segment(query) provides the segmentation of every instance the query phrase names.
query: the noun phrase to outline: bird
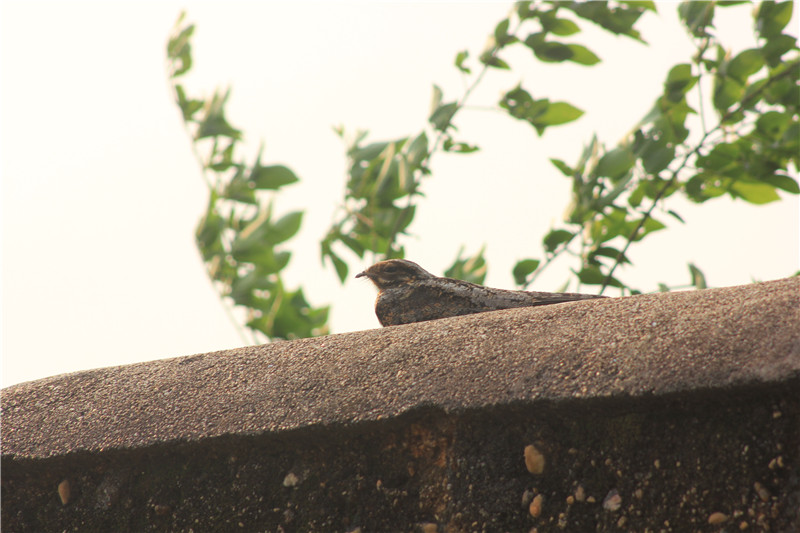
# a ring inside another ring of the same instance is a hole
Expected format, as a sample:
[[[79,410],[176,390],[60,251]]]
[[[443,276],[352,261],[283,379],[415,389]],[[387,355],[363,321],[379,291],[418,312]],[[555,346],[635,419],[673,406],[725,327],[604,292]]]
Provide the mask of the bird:
[[[380,324],[385,327],[504,309],[544,305],[588,299],[605,298],[604,296],[572,293],[555,293],[497,289],[451,278],[435,276],[414,262],[403,259],[390,259],[376,263],[354,277],[369,279],[379,291],[375,304],[375,311]]]

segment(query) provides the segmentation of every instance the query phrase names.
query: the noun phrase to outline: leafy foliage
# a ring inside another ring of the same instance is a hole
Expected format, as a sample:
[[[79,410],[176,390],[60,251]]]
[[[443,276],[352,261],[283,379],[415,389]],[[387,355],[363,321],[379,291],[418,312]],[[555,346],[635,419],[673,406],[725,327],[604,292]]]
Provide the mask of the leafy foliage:
[[[696,54],[667,71],[662,91],[650,111],[623,140],[609,148],[593,137],[573,165],[551,158],[553,165],[572,182],[572,200],[563,223],[547,232],[542,241],[545,257],[521,259],[513,269],[514,280],[525,289],[558,257],[567,254],[578,259],[572,270],[577,284],[616,287],[628,293],[640,292],[615,275],[619,266],[631,263],[627,255],[630,246],[667,227],[662,214],[682,222],[681,215],[664,205],[665,200],[676,193],[700,203],[726,194],[757,205],[779,200],[778,189],[797,195],[800,189],[787,170],[790,164],[798,167],[798,60],[796,39],[782,32],[791,17],[792,3],[763,2],[753,16],[761,46],[731,56],[711,31],[716,12],[737,2],[683,2],[678,7],[679,16],[695,46]],[[645,42],[636,25],[643,13],[657,10],[653,2],[552,2],[519,2],[512,13],[496,25],[486,49],[479,55],[480,69],[468,65],[469,51],[458,52],[454,65],[469,81],[463,96],[454,100],[445,99],[440,88],[434,86],[433,105],[426,130],[393,143],[398,148],[425,140],[411,165],[398,150],[383,151],[390,144],[378,142],[359,149],[367,134],[361,133],[348,152],[351,157],[350,181],[373,193],[357,195],[350,186],[345,195],[341,217],[334,225],[323,243],[323,256],[334,262],[342,280],[348,274],[347,264],[338,250],[348,248],[360,258],[369,252],[377,259],[403,256],[402,238],[409,227],[431,160],[438,152],[469,153],[479,148],[468,142],[454,140],[456,122],[473,90],[491,69],[522,70],[501,57],[509,46],[525,46],[536,60],[547,63],[571,62],[588,67],[600,63],[600,55],[573,38],[581,33],[581,22],[589,22],[610,33]],[[539,136],[550,128],[577,120],[584,112],[570,103],[535,95],[531,89],[518,84],[504,93],[496,106],[510,117],[530,124]],[[385,168],[387,153],[396,158],[396,168],[402,169],[402,187],[394,187],[392,196],[375,194],[386,175],[368,174],[369,169]],[[699,269],[691,264],[693,287],[706,286]],[[699,104],[699,110],[689,105],[690,94]],[[369,149],[377,150],[378,157],[370,157]],[[711,95],[702,93],[712,84]]]
[[[273,208],[273,197],[266,194],[298,181],[294,171],[283,165],[266,165],[262,164],[263,144],[251,165],[238,156],[238,146],[243,137],[241,131],[230,125],[225,115],[225,106],[231,90],[215,90],[209,99],[188,98],[180,79],[192,66],[191,43],[194,25],[184,23],[183,13],[176,23],[167,45],[170,78],[176,101],[209,189],[208,206],[196,229],[196,242],[210,277],[225,299],[246,312],[246,326],[255,342],[259,334],[272,338],[297,338],[327,333],[328,307],[314,308],[307,301],[301,289],[287,289],[280,275],[290,261],[291,253],[280,246],[295,236],[301,225],[303,212],[295,211],[276,217]]]
[[[572,283],[638,293],[617,274],[621,266],[630,264],[629,247],[666,227],[671,218],[683,224],[682,216],[666,205],[669,197],[682,196],[700,204],[725,195],[757,205],[779,200],[778,190],[798,195],[800,188],[788,169],[800,166],[800,127],[798,119],[800,59],[796,38],[783,32],[792,15],[793,2],[762,2],[752,14],[759,45],[733,55],[714,34],[716,13],[741,2],[683,2],[677,6],[679,17],[695,49],[693,55],[665,72],[663,87],[649,112],[615,145],[607,146],[594,136],[573,163],[551,158],[552,165],[572,183],[571,201],[563,221],[544,233],[541,256],[521,258],[512,269],[516,284],[527,289],[555,259],[565,255],[574,259]],[[636,24],[646,12],[656,13],[655,3],[646,0],[607,2],[534,1],[517,3],[507,17],[495,25],[486,48],[474,60],[466,49],[457,53],[453,65],[465,77],[465,90],[458,98],[448,97],[435,84],[427,123],[408,136],[386,141],[369,140],[366,131],[348,135],[342,126],[335,131],[346,143],[348,162],[346,189],[337,216],[321,242],[322,259],[331,263],[342,283],[351,271],[347,260],[370,261],[404,256],[403,240],[413,222],[426,179],[431,177],[431,159],[441,154],[467,155],[481,148],[458,136],[457,123],[476,87],[495,70],[521,71],[527,66],[508,63],[506,51],[512,47],[526,49],[530,61],[594,66],[602,60],[599,54],[577,40],[586,24],[639,43],[645,42]],[[198,154],[202,145],[208,150],[205,158],[198,155],[211,191],[208,211],[198,227],[198,244],[211,276],[229,299],[249,310],[248,326],[269,336],[294,337],[324,332],[328,308],[313,309],[299,290],[285,291],[279,274],[289,261],[290,252],[276,248],[297,233],[303,214],[297,211],[272,220],[272,199],[264,200],[263,191],[276,191],[298,179],[285,165],[261,166],[261,152],[250,167],[234,157],[242,133],[228,124],[223,110],[230,92],[216,91],[209,100],[189,99],[177,79],[191,69],[190,39],[194,28],[178,23],[167,47],[176,99]],[[569,102],[555,100],[519,83],[503,93],[495,107],[499,112],[530,125],[537,135],[579,119],[584,112]],[[486,273],[485,246],[471,257],[462,258],[463,246],[446,275],[482,283]],[[697,266],[689,263],[690,287],[706,288],[705,276]]]

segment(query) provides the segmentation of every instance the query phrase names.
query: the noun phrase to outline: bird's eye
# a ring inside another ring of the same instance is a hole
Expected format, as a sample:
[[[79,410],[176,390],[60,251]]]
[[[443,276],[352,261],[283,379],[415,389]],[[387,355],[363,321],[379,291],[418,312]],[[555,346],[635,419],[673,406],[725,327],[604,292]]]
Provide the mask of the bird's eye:
[[[384,270],[386,271],[384,272],[391,274],[391,273],[395,273],[397,270],[397,266],[395,265],[386,265]]]

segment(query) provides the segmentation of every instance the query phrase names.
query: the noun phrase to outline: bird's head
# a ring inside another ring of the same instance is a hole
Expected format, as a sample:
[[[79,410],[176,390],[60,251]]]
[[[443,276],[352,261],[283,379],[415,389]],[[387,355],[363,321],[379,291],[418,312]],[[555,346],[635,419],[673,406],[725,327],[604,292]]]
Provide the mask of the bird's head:
[[[403,285],[418,280],[434,278],[435,276],[431,274],[415,263],[411,261],[400,259],[392,259],[390,260],[382,261],[375,264],[355,276],[356,278],[365,277],[369,278],[376,286],[380,290]]]

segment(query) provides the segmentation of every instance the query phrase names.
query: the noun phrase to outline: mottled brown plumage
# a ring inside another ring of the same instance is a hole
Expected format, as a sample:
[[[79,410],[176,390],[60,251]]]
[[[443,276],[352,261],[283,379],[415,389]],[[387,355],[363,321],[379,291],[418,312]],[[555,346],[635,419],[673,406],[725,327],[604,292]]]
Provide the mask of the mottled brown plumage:
[[[407,260],[394,259],[376,263],[355,277],[368,277],[379,290],[375,305],[376,314],[382,326],[397,325],[503,309],[543,305],[579,300],[599,298],[604,296],[569,293],[557,293],[518,291],[491,288],[460,280],[434,276],[415,263]]]

